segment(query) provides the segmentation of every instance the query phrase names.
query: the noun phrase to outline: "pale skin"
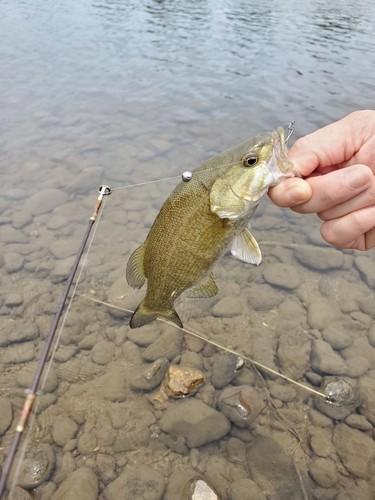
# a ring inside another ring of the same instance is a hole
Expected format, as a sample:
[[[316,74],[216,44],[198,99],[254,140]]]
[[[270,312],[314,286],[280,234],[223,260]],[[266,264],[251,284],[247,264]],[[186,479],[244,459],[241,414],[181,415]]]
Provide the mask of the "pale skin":
[[[333,246],[362,250],[368,250],[375,246],[375,110],[353,112],[341,120],[320,129],[296,141],[288,153],[295,166],[295,170],[302,178],[296,177],[287,179],[278,185],[269,189],[269,196],[275,204],[281,207],[290,207],[293,211],[304,214],[316,213],[323,222],[320,230],[323,238]]]

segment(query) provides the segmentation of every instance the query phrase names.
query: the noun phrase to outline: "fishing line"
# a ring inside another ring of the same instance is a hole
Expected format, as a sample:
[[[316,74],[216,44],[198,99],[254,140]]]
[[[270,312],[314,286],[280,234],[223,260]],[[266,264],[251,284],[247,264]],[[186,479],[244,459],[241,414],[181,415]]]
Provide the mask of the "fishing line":
[[[201,334],[194,332],[183,327],[179,327],[175,324],[163,318],[156,318],[157,320],[167,324],[185,332],[218,348],[240,357],[259,368],[285,380],[306,390],[316,395],[321,397],[330,402],[333,402],[331,398],[325,394],[292,379],[248,357],[243,355],[232,349],[224,346],[212,340]],[[129,309],[124,308],[94,298],[83,294],[75,294],[78,296],[86,298],[94,302],[122,311],[130,313],[134,313],[134,311]]]

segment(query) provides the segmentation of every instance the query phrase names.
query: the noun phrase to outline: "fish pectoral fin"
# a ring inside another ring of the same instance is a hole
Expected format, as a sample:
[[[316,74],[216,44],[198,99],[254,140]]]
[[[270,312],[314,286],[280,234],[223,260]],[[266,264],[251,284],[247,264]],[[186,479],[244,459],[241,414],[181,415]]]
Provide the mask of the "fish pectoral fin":
[[[132,316],[130,320],[129,325],[132,329],[140,327],[145,325],[158,318],[161,317],[173,323],[179,327],[183,329],[183,325],[177,313],[173,308],[169,310],[162,311],[154,310],[146,306],[143,299],[136,309]]]
[[[246,229],[236,236],[232,244],[231,250],[231,254],[240,260],[245,261],[243,262],[259,265],[262,259],[261,251],[257,242],[250,232]]]
[[[146,281],[146,277],[144,271],[143,261],[144,259],[145,245],[143,244],[135,250],[130,257],[127,264],[126,273],[126,278],[128,283],[132,288],[136,289],[140,289]]]
[[[215,296],[218,292],[218,287],[211,272],[204,280],[202,280],[195,285],[184,292],[183,295],[189,298],[207,298]]]

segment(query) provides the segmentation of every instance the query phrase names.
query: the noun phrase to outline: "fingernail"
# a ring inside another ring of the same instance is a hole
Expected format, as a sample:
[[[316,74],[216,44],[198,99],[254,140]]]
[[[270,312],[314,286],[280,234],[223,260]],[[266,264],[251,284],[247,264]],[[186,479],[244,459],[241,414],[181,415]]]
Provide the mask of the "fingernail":
[[[310,190],[309,190],[303,185],[294,185],[289,188],[286,193],[289,200],[293,203],[301,203],[305,202],[309,200],[311,195]]]
[[[354,190],[364,186],[369,183],[369,171],[367,167],[356,167],[349,170],[343,174],[343,179],[348,188]]]

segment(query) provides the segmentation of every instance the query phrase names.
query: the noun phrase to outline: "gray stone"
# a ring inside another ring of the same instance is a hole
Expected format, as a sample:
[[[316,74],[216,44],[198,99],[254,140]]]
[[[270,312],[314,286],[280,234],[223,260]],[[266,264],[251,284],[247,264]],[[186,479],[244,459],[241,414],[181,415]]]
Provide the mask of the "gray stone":
[[[66,203],[68,196],[65,192],[55,189],[42,189],[33,194],[25,203],[25,209],[33,215],[39,215],[50,212],[55,208]]]
[[[241,358],[233,354],[224,354],[222,355],[218,355],[214,361],[212,368],[211,378],[211,382],[213,386],[217,389],[221,389],[228,385],[231,381],[235,378],[239,371],[239,365],[242,369],[243,361],[241,365]]]
[[[78,251],[80,246],[81,240],[75,239],[60,239],[53,242],[50,247],[50,250],[54,256],[58,259],[64,259],[76,255]]]
[[[50,274],[50,278],[53,283],[58,284],[66,280],[67,280],[75,260],[74,255],[65,259],[60,260],[56,261],[56,262]]]
[[[286,454],[277,442],[271,437],[262,436],[256,439],[248,451],[247,458],[247,465],[253,480],[258,484],[265,494],[270,500],[290,500],[294,494],[300,493],[302,499],[303,497],[299,479],[291,456]]]
[[[167,371],[169,364],[167,359],[163,358],[159,358],[153,363],[145,368],[143,368],[139,371],[135,371],[131,376],[131,388],[138,390],[151,390],[159,386],[163,379]]]
[[[315,339],[313,343],[311,354],[311,364],[313,369],[323,374],[340,375],[346,374],[347,368],[345,363],[341,356],[332,349],[331,345],[324,341]]]
[[[5,243],[28,243],[28,239],[23,233],[23,232],[15,229],[9,225],[2,225],[4,226],[0,226],[0,242]]]
[[[11,496],[12,500],[34,500],[34,495],[30,492],[23,488],[17,485],[13,490],[12,488],[12,494]]]
[[[235,437],[230,437],[226,443],[225,450],[229,458],[233,462],[245,463],[246,453],[246,447],[244,443],[239,439]]]
[[[330,344],[333,349],[339,350],[344,349],[348,347],[352,344],[353,340],[349,334],[345,332],[345,328],[342,323],[336,322],[331,324],[323,330],[322,335],[323,339]]]
[[[114,346],[112,342],[100,341],[95,345],[91,351],[90,356],[92,361],[96,363],[96,364],[105,365],[111,362],[113,358],[114,354]]]
[[[280,263],[269,265],[265,268],[263,274],[264,278],[269,284],[289,290],[293,290],[300,285],[300,278],[298,272],[294,266],[286,264]]]
[[[375,444],[373,440],[362,432],[356,429],[354,429],[344,424],[338,424],[334,430],[332,439],[338,454],[344,465],[349,471],[357,477],[365,479],[369,477],[371,465],[372,465],[375,455]]]
[[[79,427],[73,420],[66,416],[61,415],[63,416],[59,416],[54,420],[52,432],[52,436],[54,441],[58,446],[63,447],[75,436],[78,431]]]
[[[176,401],[167,408],[159,422],[160,428],[174,439],[176,439],[180,436],[184,437],[189,448],[195,448],[224,437],[228,432],[230,428],[230,424],[226,417],[197,399],[189,399],[182,401]]]
[[[326,427],[332,424],[332,419],[327,416],[324,414],[316,410],[311,408],[309,411],[309,418],[312,424],[313,424],[319,427]]]
[[[302,332],[292,332],[282,335],[279,339],[277,354],[279,361],[282,373],[287,376],[295,380],[297,380],[301,378],[309,367],[310,360],[311,342],[308,335]]]
[[[333,322],[340,319],[342,314],[337,305],[326,300],[318,300],[318,301],[311,303],[308,308],[307,317],[307,321],[310,327],[314,329],[322,330],[326,328]]]
[[[39,334],[39,327],[35,324],[18,325],[17,328],[12,330],[8,338],[10,344],[11,343],[22,342],[34,340],[38,338]]]
[[[224,297],[215,304],[212,309],[212,314],[217,317],[227,317],[232,318],[230,317],[238,316],[242,314],[242,309],[241,304],[237,298],[231,297]]]
[[[223,414],[236,425],[241,428],[245,428],[252,424],[263,410],[265,406],[265,403],[262,391],[255,387],[245,386],[227,387],[221,394],[218,401],[218,407]]]
[[[375,289],[375,263],[372,258],[364,255],[360,255],[355,257],[354,264],[361,276],[370,288]]]
[[[375,425],[375,379],[365,376],[364,376],[359,379],[357,388],[361,399],[361,403],[359,409],[360,413],[373,425]]]
[[[15,292],[14,292],[6,295],[4,303],[7,307],[17,307],[23,304],[23,298],[22,294]]]
[[[6,348],[5,353],[4,351],[2,362],[5,364],[9,364],[24,363],[30,361],[34,358],[35,354],[35,348],[33,342],[26,342],[18,344],[12,345]]]
[[[297,394],[294,388],[289,385],[284,385],[275,383],[275,384],[270,385],[270,393],[272,397],[284,402],[290,402],[297,398]]]
[[[121,475],[105,488],[105,493],[107,500],[118,500],[121,498],[126,498],[126,500],[159,500],[162,498],[165,487],[165,480],[163,475],[159,472],[146,465],[141,464],[137,465],[128,464],[125,468]]]
[[[13,412],[12,405],[10,401],[4,397],[0,396],[0,436],[4,434],[7,431],[10,426],[12,422],[13,416]]]
[[[356,413],[354,413],[350,415],[345,419],[345,423],[351,427],[355,428],[362,431],[371,431],[373,428],[372,424],[363,416]]]
[[[368,340],[371,346],[375,348],[375,322],[370,328],[368,334]]]
[[[18,385],[24,388],[29,388],[31,385],[35,375],[38,364],[39,363],[33,362],[24,366],[19,370],[17,374],[16,381]],[[52,392],[57,388],[58,384],[58,378],[55,370],[53,367],[49,367],[48,376],[46,380],[42,379],[44,383],[43,388],[43,393],[48,393]]]
[[[278,306],[284,298],[283,293],[275,289],[271,286],[267,284],[254,285],[254,286],[243,289],[243,296],[248,298],[249,306],[256,310],[270,310]]]
[[[158,338],[162,331],[161,325],[157,322],[153,322],[153,323],[146,325],[139,329],[129,329],[127,332],[127,338],[131,341],[139,346],[143,347],[147,347],[151,344]]]
[[[320,487],[325,488],[330,488],[336,485],[338,479],[338,475],[337,470],[335,465],[332,461],[325,458],[318,458],[311,463],[309,472],[311,476]]]
[[[4,267],[7,272],[10,273],[16,272],[20,270],[23,266],[24,262],[24,258],[19,253],[13,252],[7,252],[3,254],[4,263]]]
[[[62,215],[55,215],[50,218],[47,223],[46,228],[52,230],[56,230],[68,225],[69,223],[68,219]]]
[[[37,443],[30,446],[23,458],[20,473],[18,479],[18,484],[24,488],[29,489],[33,489],[49,479],[54,468],[55,462],[55,455],[51,446],[46,443]]]
[[[259,486],[255,482],[248,478],[243,478],[234,481],[230,486],[228,492],[228,500],[267,500],[265,495]]]
[[[354,339],[353,343],[347,348],[341,351],[343,358],[347,360],[353,357],[358,357],[358,356],[367,358],[371,364],[375,363],[375,348],[371,346],[369,342],[367,337],[359,337]]]
[[[375,319],[375,303],[372,296],[368,297],[358,298],[358,303],[360,310],[368,315],[373,319]]]
[[[162,332],[158,338],[143,351],[142,356],[146,361],[154,361],[159,358],[166,358],[169,360],[171,360],[181,353],[182,344],[183,340],[183,334],[174,327],[169,327]]]
[[[307,267],[320,271],[328,271],[334,269],[339,269],[343,267],[344,263],[344,254],[339,250],[332,248],[324,248],[307,245],[300,245],[295,250],[294,254],[297,259],[298,260]]]
[[[54,494],[50,500],[97,500],[98,494],[98,481],[93,471],[87,467],[83,467],[70,473],[65,480]]]
[[[311,435],[310,444],[311,448],[318,457],[327,458],[335,453],[335,448],[332,443],[331,438],[331,432],[326,431],[326,430],[319,427],[314,427],[310,428]]]
[[[346,375],[353,378],[357,378],[365,374],[369,369],[371,365],[370,361],[366,357],[360,356],[355,356],[357,357],[352,357],[346,361],[347,370],[346,371]]]

